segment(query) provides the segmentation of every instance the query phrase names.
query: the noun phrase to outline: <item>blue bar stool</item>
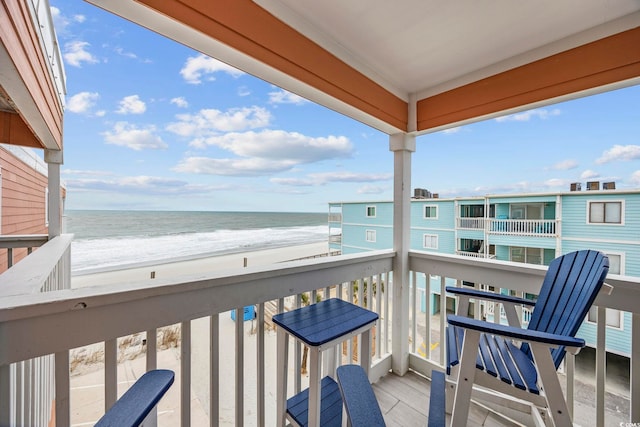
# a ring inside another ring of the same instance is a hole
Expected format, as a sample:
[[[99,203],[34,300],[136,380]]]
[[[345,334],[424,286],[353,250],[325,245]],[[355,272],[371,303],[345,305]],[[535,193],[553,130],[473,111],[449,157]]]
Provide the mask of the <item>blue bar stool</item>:
[[[359,360],[367,375],[371,364],[371,339],[370,332],[378,317],[376,313],[339,299],[334,298],[288,312],[273,315],[273,322],[278,326],[277,337],[277,356],[278,361],[277,374],[277,425],[284,427],[287,419],[297,426],[342,426],[342,401],[339,388],[334,379],[335,366],[331,367],[327,376],[321,379],[322,351],[329,349],[335,350],[337,345],[362,333]],[[286,395],[289,335],[309,346],[310,367],[309,374],[309,388],[287,400]]]

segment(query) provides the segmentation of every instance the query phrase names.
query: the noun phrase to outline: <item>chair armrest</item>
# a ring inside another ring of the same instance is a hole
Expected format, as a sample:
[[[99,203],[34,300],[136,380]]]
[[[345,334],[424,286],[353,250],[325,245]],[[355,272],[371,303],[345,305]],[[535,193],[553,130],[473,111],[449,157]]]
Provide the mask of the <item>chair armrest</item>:
[[[446,292],[453,294],[466,296],[481,299],[494,301],[505,302],[530,306],[535,306],[535,301],[528,300],[523,298],[506,295],[499,294],[473,289],[468,289],[450,286],[445,287]]]
[[[137,380],[127,391],[107,412],[98,422],[94,427],[132,427],[140,425],[170,387],[174,381],[174,372],[169,370],[156,369],[146,373]]]
[[[585,341],[580,338],[532,330],[525,329],[477,320],[455,315],[448,315],[447,320],[449,324],[466,329],[470,329],[482,332],[511,338],[523,341],[535,342],[558,346],[577,347],[581,348],[585,346]]]
[[[353,427],[369,427],[384,426],[385,422],[369,380],[363,368],[360,365],[350,364],[341,366],[337,369],[336,374],[341,395],[349,421],[349,425]]]

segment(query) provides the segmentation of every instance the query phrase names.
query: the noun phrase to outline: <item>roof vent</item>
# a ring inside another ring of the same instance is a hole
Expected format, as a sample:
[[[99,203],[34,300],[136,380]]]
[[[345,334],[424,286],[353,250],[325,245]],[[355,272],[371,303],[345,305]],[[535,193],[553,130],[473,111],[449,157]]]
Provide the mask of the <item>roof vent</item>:
[[[581,183],[577,182],[578,183],[571,183],[570,186],[570,191],[581,191]]]
[[[600,182],[598,181],[590,181],[592,182],[587,182],[587,190],[599,190],[600,188]]]
[[[603,185],[603,190],[615,190],[615,182],[604,182]]]

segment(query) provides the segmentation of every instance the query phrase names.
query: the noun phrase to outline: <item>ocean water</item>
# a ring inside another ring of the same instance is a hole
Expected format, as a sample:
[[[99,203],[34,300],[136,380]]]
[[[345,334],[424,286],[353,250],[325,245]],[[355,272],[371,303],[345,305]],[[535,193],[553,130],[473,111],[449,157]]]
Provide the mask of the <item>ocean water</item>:
[[[234,253],[328,241],[327,213],[225,212],[117,211],[89,211],[71,210],[65,212],[63,220],[63,232],[74,234],[72,245],[72,272],[77,273],[151,262]]]

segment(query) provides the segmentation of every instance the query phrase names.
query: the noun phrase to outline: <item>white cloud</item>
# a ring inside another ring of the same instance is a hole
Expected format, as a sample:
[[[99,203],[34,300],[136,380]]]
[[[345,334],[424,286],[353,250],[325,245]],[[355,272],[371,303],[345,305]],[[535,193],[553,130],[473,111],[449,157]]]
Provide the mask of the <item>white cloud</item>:
[[[63,169],[62,171],[61,169],[61,174],[66,175],[70,175],[93,176],[108,176],[113,175],[113,172],[109,171],[93,170],[85,170],[67,169]]]
[[[446,134],[450,134],[457,133],[460,131],[461,131],[462,127],[460,126],[456,127],[443,130],[442,133]]]
[[[543,120],[555,116],[560,115],[561,111],[558,109],[549,110],[545,109],[535,109],[531,110],[500,117],[494,119],[498,122],[513,121],[528,121],[534,118],[538,118]]]
[[[129,177],[116,177],[109,179],[99,179],[91,178],[71,179],[66,181],[67,188],[77,191],[98,191],[147,195],[149,194],[164,195],[206,194],[216,190],[224,189],[228,189],[228,185],[220,186],[211,186],[192,184],[182,180],[171,178],[151,176],[133,176]]]
[[[114,130],[102,133],[106,143],[116,145],[123,146],[138,151],[145,149],[163,149],[168,147],[166,143],[159,137],[154,134],[155,128],[152,126],[145,128],[138,128],[134,125],[129,124],[125,122],[119,122],[114,125]]]
[[[182,114],[176,115],[178,122],[170,123],[166,129],[183,137],[201,138],[196,141],[192,141],[192,145],[203,147],[207,144],[201,139],[216,135],[220,132],[238,131],[248,129],[258,128],[267,126],[271,119],[271,115],[268,110],[261,107],[254,106],[250,107],[231,109],[225,112],[215,109],[205,109],[201,110],[196,114]]]
[[[77,67],[81,67],[83,63],[96,63],[99,61],[86,49],[91,45],[87,42],[81,41],[73,41],[65,44],[65,52],[63,55],[64,58],[69,65]]]
[[[203,157],[190,157],[181,161],[173,170],[177,172],[226,176],[260,176],[289,170],[297,164],[289,160],[272,160],[255,158],[225,159],[218,159]]]
[[[347,137],[343,136],[311,137],[295,132],[288,132],[280,130],[264,130],[260,132],[251,131],[240,133],[231,133],[207,138],[204,143],[222,148],[242,157],[256,157],[268,159],[288,159],[293,160],[297,163],[310,163],[328,159],[347,157],[351,155],[353,148],[351,143]]]
[[[54,26],[58,35],[65,34],[68,26],[73,22],[78,23],[84,23],[86,20],[86,16],[79,14],[74,15],[70,18],[62,14],[59,8],[54,6],[50,6],[51,15],[54,23]]]
[[[592,170],[584,170],[580,176],[581,179],[590,179],[597,178],[601,175],[600,174]]]
[[[271,92],[269,94],[269,103],[276,104],[290,104],[301,105],[310,102],[302,97],[282,89],[277,91]]]
[[[370,185],[365,185],[357,190],[358,195],[359,194],[380,194],[384,192],[385,190],[383,187]]]
[[[324,185],[331,182],[339,182],[362,183],[382,181],[386,181],[393,178],[393,173],[387,173],[374,174],[366,173],[340,172],[325,172],[323,173],[316,173],[308,174],[306,178],[272,178],[270,181],[277,184],[292,186],[315,186]],[[362,187],[366,189],[367,186]]]
[[[201,54],[195,57],[189,57],[180,72],[185,81],[190,84],[198,84],[202,83],[202,78],[207,75],[207,80],[211,81],[215,80],[214,74],[218,72],[224,72],[234,77],[238,77],[244,74],[243,72],[222,62],[207,56]]]
[[[552,166],[551,165],[551,169],[556,170],[567,170],[574,169],[578,167],[578,162],[572,159],[568,159],[557,163]]]
[[[555,188],[566,187],[568,188],[569,181],[565,179],[551,178],[553,179],[546,180],[543,185],[549,188]]]
[[[137,59],[138,57],[135,53],[126,51],[122,48],[121,47],[118,47],[114,48],[114,50],[117,54],[124,57],[133,59]]]
[[[124,97],[120,102],[118,110],[116,112],[119,114],[143,114],[146,110],[146,104],[140,99],[138,95],[132,95]]]
[[[321,183],[336,182],[366,182],[385,181],[393,178],[393,173],[364,173],[342,172],[324,172],[320,173],[309,174],[309,177]]]
[[[180,108],[187,108],[189,104],[188,103],[184,97],[175,97],[170,100],[170,103],[175,105]]]
[[[640,159],[640,145],[614,145],[611,149],[604,151],[601,157],[596,160],[596,164],[603,164],[615,161],[628,161],[633,160]]]
[[[51,15],[57,32],[59,33],[64,31],[70,22],[61,12],[60,9],[54,6],[50,6]]]
[[[237,91],[238,96],[243,97],[250,95],[251,93],[250,89],[246,86],[240,86]]]
[[[638,170],[631,174],[630,180],[631,184],[635,186],[640,186],[640,170]]]
[[[95,105],[100,95],[96,92],[80,92],[70,97],[67,101],[66,107],[68,111],[79,114],[88,114]]]

